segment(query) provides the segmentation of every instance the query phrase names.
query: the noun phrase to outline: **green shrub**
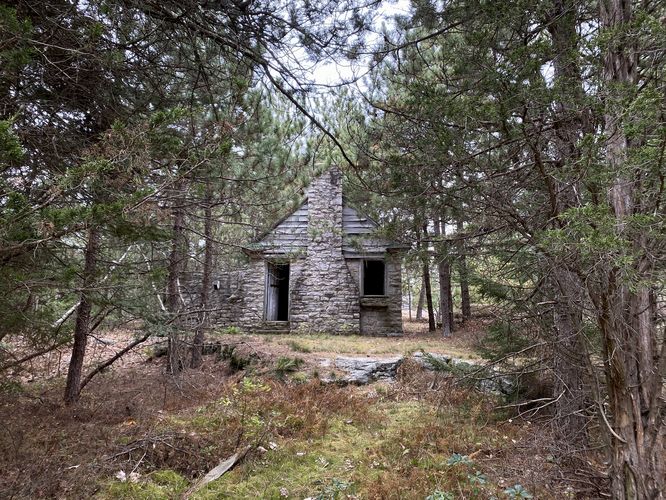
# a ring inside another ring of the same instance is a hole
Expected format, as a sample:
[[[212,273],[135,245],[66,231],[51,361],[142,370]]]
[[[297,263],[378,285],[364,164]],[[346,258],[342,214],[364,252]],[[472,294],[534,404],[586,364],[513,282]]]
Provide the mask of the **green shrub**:
[[[235,326],[229,326],[217,331],[216,333],[220,335],[239,335],[242,333],[239,327]]]
[[[453,453],[447,461],[447,466],[466,465],[472,465],[473,461],[466,455],[462,455],[457,453]]]
[[[315,500],[336,500],[340,498],[348,498],[345,492],[352,486],[352,483],[345,481],[339,479],[333,478],[330,484],[324,487],[315,498]]]
[[[231,369],[235,372],[243,370],[251,363],[251,359],[247,357],[242,356],[236,353],[236,345],[225,345],[222,349],[220,355],[220,359],[224,361],[228,361]]]
[[[532,499],[533,497],[521,484],[517,484],[503,491],[511,499]]]
[[[295,352],[308,353],[312,352],[310,348],[294,340],[288,342],[289,347]]]
[[[284,375],[284,374],[297,371],[302,365],[305,362],[300,358],[279,357],[276,363],[275,372],[279,375]]]
[[[435,490],[434,492],[426,497],[425,500],[454,500],[455,496],[452,494],[448,492],[444,492],[439,490]]]

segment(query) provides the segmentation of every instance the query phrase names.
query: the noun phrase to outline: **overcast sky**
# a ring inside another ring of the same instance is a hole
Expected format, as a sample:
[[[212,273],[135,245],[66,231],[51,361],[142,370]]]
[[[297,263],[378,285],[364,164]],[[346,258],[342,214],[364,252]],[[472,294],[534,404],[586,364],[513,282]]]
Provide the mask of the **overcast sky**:
[[[339,84],[362,76],[368,71],[368,58],[364,57],[354,61],[344,60],[317,65],[313,71],[314,80],[319,84],[332,85]],[[368,40],[371,47],[374,42],[378,42],[382,31],[383,25],[391,26],[393,16],[398,15],[407,15],[410,11],[410,0],[390,0],[382,2],[379,15],[373,28],[375,34],[370,36]]]

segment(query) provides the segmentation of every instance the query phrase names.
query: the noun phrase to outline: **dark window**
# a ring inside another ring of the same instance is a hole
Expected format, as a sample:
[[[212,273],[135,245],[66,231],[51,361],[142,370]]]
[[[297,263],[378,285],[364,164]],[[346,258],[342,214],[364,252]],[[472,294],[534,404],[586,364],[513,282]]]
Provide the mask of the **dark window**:
[[[363,295],[385,295],[385,264],[383,260],[363,260],[363,270],[362,274],[363,278]]]

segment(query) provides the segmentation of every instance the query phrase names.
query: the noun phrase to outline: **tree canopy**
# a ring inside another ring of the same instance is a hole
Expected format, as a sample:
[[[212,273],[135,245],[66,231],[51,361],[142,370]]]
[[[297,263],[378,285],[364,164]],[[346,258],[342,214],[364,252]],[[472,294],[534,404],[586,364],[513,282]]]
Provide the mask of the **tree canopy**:
[[[326,162],[342,165],[353,202],[382,222],[387,236],[409,245],[406,273],[428,291],[431,330],[437,328],[436,309],[445,335],[454,335],[453,307],[460,302],[464,319],[470,316],[470,287],[478,299],[500,305],[505,314],[489,328],[487,355],[497,364],[518,352],[551,378],[555,430],[574,449],[588,445],[592,420],[600,424],[610,458],[612,498],[661,498],[666,466],[663,381],[666,376],[665,302],[666,54],[666,8],[659,2],[545,0],[507,2],[414,0],[400,12],[380,1],[156,0],[14,0],[0,4],[0,319],[0,369],[5,371],[54,348],[72,346],[65,401],[75,405],[84,386],[98,371],[82,373],[87,338],[98,328],[137,324],[137,344],[154,334],[168,337],[170,373],[200,365],[203,334],[211,328],[208,291],[214,269],[231,269],[243,258],[238,247],[294,208],[307,181]],[[335,85],[323,84],[314,76],[323,63],[360,67],[366,76]],[[184,299],[192,282],[198,283],[196,298]]]

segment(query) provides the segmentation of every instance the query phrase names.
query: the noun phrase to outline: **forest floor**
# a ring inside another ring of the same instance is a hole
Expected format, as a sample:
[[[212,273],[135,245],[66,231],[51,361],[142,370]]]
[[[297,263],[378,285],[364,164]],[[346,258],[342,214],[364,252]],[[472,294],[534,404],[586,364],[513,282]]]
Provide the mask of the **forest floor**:
[[[566,455],[558,446],[545,419],[516,418],[501,400],[462,386],[446,374],[426,371],[415,363],[403,362],[394,383],[380,382],[365,386],[325,384],[318,379],[331,369],[324,361],[339,355],[380,357],[425,350],[473,360],[487,324],[477,320],[458,330],[452,340],[428,333],[426,323],[407,322],[404,338],[339,337],[323,335],[215,335],[221,350],[206,357],[202,370],[187,370],[177,377],[164,375],[164,358],[153,357],[155,346],[143,347],[89,383],[76,407],[65,407],[61,402],[66,355],[54,353],[34,361],[31,368],[3,382],[0,394],[0,498],[295,498],[299,499],[372,498],[445,499],[470,498],[600,498],[599,465],[593,455]],[[132,332],[108,332],[91,345],[88,367],[121,348]],[[220,461],[249,448],[235,468],[191,495],[188,489]]]

